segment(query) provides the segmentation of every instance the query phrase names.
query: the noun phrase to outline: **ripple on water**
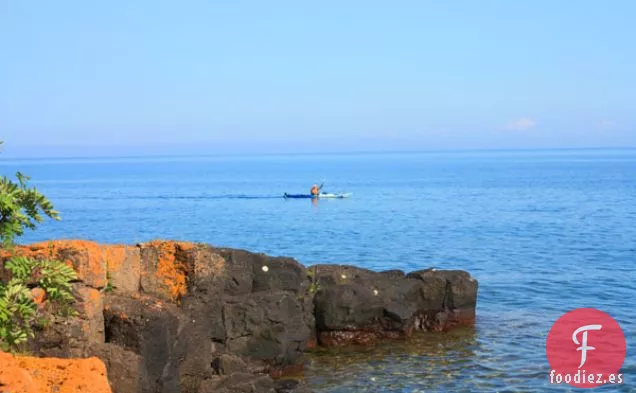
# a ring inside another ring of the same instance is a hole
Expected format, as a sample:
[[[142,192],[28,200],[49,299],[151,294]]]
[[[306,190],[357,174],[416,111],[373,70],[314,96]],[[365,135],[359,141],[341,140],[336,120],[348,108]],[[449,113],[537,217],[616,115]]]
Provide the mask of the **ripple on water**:
[[[409,340],[384,342],[370,348],[320,350],[309,354],[305,375],[316,392],[350,393],[361,392],[434,392],[457,391],[486,392],[532,392],[553,390],[555,386],[548,383],[549,367],[545,359],[545,339],[552,323],[552,319],[535,312],[516,309],[499,313],[484,312],[475,328],[462,328],[446,333],[421,333]],[[633,362],[627,361],[622,372],[627,373],[634,371]],[[626,386],[611,387],[618,391],[629,391]],[[562,385],[558,391],[576,391]],[[561,315],[554,312],[554,321]]]
[[[157,238],[183,239],[294,257],[306,264],[321,262],[353,264],[377,270],[400,269],[411,271],[429,267],[467,270],[480,282],[476,326],[472,331],[434,337],[415,345],[392,344],[378,355],[368,352],[340,355],[335,363],[320,355],[311,356],[306,372],[318,392],[429,392],[434,391],[532,392],[553,391],[555,387],[547,384],[545,338],[554,320],[575,307],[596,307],[609,313],[620,322],[629,341],[624,372],[636,376],[636,322],[633,309],[636,290],[636,151],[587,151],[513,152],[219,158],[173,158],[2,162],[3,176],[24,169],[41,191],[54,201],[64,220],[44,223],[37,231],[25,233],[24,242],[63,238],[88,238],[107,243],[134,243]],[[307,189],[307,182],[317,176],[328,178],[328,188],[354,192],[350,200],[312,202],[260,197]],[[599,391],[628,391],[626,386],[606,387]],[[561,386],[557,391],[575,391]]]

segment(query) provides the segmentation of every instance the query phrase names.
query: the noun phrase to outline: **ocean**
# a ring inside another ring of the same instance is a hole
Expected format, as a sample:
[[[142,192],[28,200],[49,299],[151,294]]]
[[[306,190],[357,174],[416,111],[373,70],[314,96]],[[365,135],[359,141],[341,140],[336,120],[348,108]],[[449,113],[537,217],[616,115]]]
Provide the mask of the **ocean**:
[[[304,264],[323,263],[353,264],[375,270],[402,269],[407,271],[428,268],[467,270],[480,282],[476,326],[442,334],[425,334],[408,343],[390,342],[369,350],[309,354],[305,374],[316,392],[425,392],[445,391],[524,392],[567,391],[576,389],[550,384],[545,342],[550,327],[562,314],[579,307],[595,307],[609,314],[619,322],[627,339],[627,357],[622,369],[625,381],[621,386],[603,386],[600,391],[636,391],[636,312],[632,305],[636,299],[636,150],[563,150],[550,150],[298,155],[15,159],[0,158],[0,175],[12,175],[17,169],[32,177],[32,183],[53,201],[63,221],[49,222],[20,238],[21,244],[50,239],[79,238],[108,243],[134,243],[159,238],[195,241],[295,258]],[[336,200],[285,200],[282,193],[308,193],[312,183],[323,183],[326,192],[352,192],[351,198]]]

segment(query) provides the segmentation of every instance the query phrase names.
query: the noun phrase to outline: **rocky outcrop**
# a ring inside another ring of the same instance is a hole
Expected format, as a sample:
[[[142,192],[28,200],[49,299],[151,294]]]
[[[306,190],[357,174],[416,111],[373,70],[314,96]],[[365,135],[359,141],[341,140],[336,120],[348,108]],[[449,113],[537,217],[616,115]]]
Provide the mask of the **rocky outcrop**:
[[[155,241],[132,246],[102,245],[85,241],[53,241],[18,248],[12,252],[37,258],[55,258],[66,262],[78,272],[79,280],[74,285],[77,315],[63,319],[54,316],[31,344],[31,351],[42,356],[73,357],[97,356],[105,363],[114,393],[197,392],[310,392],[303,381],[279,378],[301,371],[303,351],[319,344],[325,346],[373,343],[379,339],[406,338],[418,330],[444,330],[474,321],[477,283],[467,272],[424,270],[406,274],[400,271],[377,272],[344,265],[318,265],[307,268],[291,259],[185,242]]]
[[[394,338],[407,337],[419,330],[434,331],[446,330],[460,324],[470,324],[474,323],[477,288],[477,282],[468,273],[460,271],[437,271],[432,269],[415,272],[406,275],[401,271],[375,272],[350,266],[330,265],[318,265],[310,268],[316,290],[314,301],[319,343],[326,346],[349,344],[370,344],[381,338]]]
[[[5,353],[0,352],[0,392],[9,393],[112,393],[106,375],[106,368],[103,362],[97,358],[81,359],[62,359],[52,358],[18,357]]]

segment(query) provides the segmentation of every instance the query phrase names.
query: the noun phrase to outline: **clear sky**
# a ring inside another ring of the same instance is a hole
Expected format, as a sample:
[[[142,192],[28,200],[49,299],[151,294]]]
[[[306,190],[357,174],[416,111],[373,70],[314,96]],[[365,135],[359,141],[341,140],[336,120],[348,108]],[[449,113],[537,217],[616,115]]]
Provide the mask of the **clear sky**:
[[[3,155],[173,154],[231,152],[289,152],[366,150],[636,146],[636,1],[477,0],[431,1],[297,1],[157,1],[42,1],[4,0],[0,2],[0,138],[6,141]]]

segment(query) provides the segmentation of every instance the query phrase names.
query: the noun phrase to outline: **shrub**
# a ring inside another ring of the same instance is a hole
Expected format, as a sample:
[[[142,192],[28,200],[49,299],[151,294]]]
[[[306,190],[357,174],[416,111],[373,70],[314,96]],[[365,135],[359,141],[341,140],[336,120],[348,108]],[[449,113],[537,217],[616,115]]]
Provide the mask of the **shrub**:
[[[48,298],[54,301],[67,302],[73,300],[71,282],[77,279],[75,271],[68,265],[59,261],[47,260],[37,260],[19,256],[12,258],[6,262],[5,268],[11,272],[13,279],[16,279],[25,284],[33,284],[45,290]]]
[[[46,293],[48,301],[53,304],[62,306],[61,310],[67,314],[69,306],[74,302],[71,285],[72,281],[77,279],[75,271],[69,266],[59,261],[45,260],[37,260],[19,256],[9,259],[5,264],[5,269],[11,273],[11,280],[6,284],[0,282],[0,350],[14,350],[21,344],[33,337],[33,326],[47,324],[38,315],[38,307],[33,301],[29,287],[41,287]]]
[[[22,257],[13,257],[6,262],[4,268],[12,273],[9,282],[0,282],[0,350],[13,350],[33,336],[33,327],[46,325],[46,321],[38,317],[38,308],[32,298],[30,287],[41,287],[51,303],[64,305],[63,310],[67,310],[74,299],[71,290],[71,281],[77,279],[74,270],[61,262],[46,260],[39,261]],[[59,213],[55,211],[51,202],[34,187],[28,187],[28,177],[17,171],[16,182],[3,175],[0,179],[0,247],[12,247],[15,238],[22,235],[25,229],[35,229],[38,223],[42,222],[45,216],[59,220]]]
[[[33,336],[33,332],[32,325],[36,318],[37,308],[31,299],[30,291],[25,285],[14,279],[10,281],[7,285],[0,284],[0,348],[4,351],[15,349],[18,345],[23,343]]]
[[[52,203],[34,187],[29,187],[27,183],[31,179],[20,172],[16,172],[17,183],[5,176],[0,178],[0,241],[6,246],[12,244],[15,238],[22,235],[25,229],[35,229],[36,225],[44,220],[43,215],[59,221],[59,213],[54,208]]]

